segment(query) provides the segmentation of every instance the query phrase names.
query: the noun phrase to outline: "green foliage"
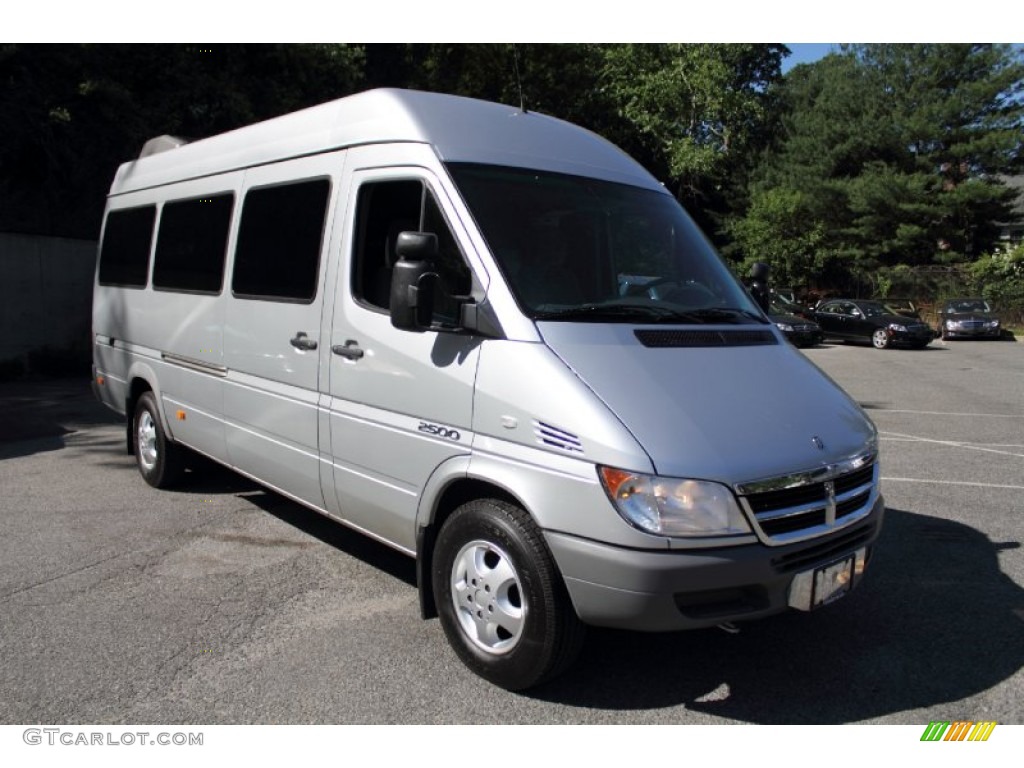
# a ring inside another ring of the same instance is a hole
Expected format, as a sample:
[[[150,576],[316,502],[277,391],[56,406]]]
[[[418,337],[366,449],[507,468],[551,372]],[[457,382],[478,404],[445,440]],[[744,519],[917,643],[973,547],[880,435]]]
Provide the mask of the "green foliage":
[[[976,286],[976,290],[1006,316],[1019,323],[1024,322],[1024,244],[1019,244],[1014,247],[1007,247],[983,255],[969,267],[969,274]]]
[[[760,241],[812,251],[788,262],[792,283],[849,291],[885,288],[886,275],[897,266],[953,265],[970,261],[994,240],[993,222],[1012,220],[1013,193],[998,178],[1019,171],[1024,160],[1024,60],[1012,47],[995,45],[853,45],[812,65],[796,66],[778,90],[781,112],[777,140],[752,175],[749,207],[740,219],[729,224],[744,258],[754,258]],[[783,200],[798,195],[804,237],[793,231],[790,219],[765,217],[764,201],[769,194]]]
[[[162,133],[198,139],[352,92],[362,80],[362,48],[337,45],[8,45],[0,48],[0,229],[87,238],[96,238],[106,191],[118,165],[136,155],[146,140]]]
[[[722,181],[729,170],[762,145],[764,121],[772,103],[769,86],[780,78],[781,58],[786,49],[779,45],[727,44],[672,44],[664,45],[604,45],[604,61],[600,87],[673,180],[687,189],[695,189],[708,180]]]
[[[746,217],[731,222],[731,234],[747,256],[739,272],[745,275],[753,262],[764,262],[771,266],[774,283],[789,285],[802,280],[807,273],[823,268],[821,247],[824,237],[824,230],[820,223],[814,223],[809,214],[811,205],[805,194],[797,190],[781,187],[757,191],[753,197]]]

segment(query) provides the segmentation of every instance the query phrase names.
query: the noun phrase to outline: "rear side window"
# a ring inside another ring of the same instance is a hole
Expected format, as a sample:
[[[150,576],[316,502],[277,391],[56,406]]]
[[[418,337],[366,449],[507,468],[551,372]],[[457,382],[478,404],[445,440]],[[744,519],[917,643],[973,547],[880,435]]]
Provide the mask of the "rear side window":
[[[320,179],[291,184],[253,189],[246,194],[243,205],[232,280],[232,292],[239,297],[286,301],[310,302],[315,298],[318,281],[319,265],[330,186],[329,179]]]
[[[222,288],[227,241],[233,204],[233,194],[171,202],[164,205],[161,216],[154,263],[153,283],[155,288],[190,292],[219,293]]]
[[[149,260],[155,217],[155,205],[136,208],[111,211],[108,215],[100,254],[98,279],[100,284],[142,288],[147,284]]]

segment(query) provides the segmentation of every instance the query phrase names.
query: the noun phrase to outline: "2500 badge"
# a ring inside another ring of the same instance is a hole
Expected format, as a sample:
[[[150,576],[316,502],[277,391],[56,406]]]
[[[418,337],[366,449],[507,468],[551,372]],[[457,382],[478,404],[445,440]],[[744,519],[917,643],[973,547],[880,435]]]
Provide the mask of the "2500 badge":
[[[425,433],[454,441],[459,441],[461,436],[458,430],[453,429],[421,421],[418,426],[418,430]]]

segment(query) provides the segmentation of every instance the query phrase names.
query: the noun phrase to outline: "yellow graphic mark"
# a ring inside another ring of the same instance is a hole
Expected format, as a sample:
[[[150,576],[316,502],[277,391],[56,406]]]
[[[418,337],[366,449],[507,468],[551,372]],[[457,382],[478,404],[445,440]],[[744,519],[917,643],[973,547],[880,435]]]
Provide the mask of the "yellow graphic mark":
[[[997,724],[995,721],[983,721],[975,724],[975,726],[968,737],[969,741],[987,741],[992,732]]]

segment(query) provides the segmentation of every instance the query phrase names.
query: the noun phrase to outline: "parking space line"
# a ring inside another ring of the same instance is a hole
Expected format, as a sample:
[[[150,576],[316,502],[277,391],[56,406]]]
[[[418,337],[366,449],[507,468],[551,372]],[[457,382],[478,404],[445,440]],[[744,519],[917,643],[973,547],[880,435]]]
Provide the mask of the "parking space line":
[[[903,439],[934,444],[992,453],[1020,458],[1024,458],[1024,453],[1018,453],[967,443],[955,441],[933,439],[897,433],[887,432],[880,432],[880,435],[887,437],[903,438]]]
[[[980,443],[965,441],[961,441],[956,444],[967,447],[980,446],[991,448],[1003,448],[1024,449],[1024,444],[1002,444]],[[919,442],[922,438],[914,437],[889,437],[884,435],[884,433],[879,433],[882,435],[879,439],[889,442]]]
[[[972,418],[985,417],[1003,419],[1024,419],[1024,414],[1003,414],[981,413],[953,412],[928,411],[905,409],[892,409],[875,407],[865,410],[877,411],[881,413],[897,413],[939,416],[971,417]]]
[[[884,482],[900,482],[930,484],[936,484],[962,486],[1016,490],[1024,490],[1024,485],[1016,485],[985,483],[965,481],[956,481],[932,479],[911,478],[897,477],[886,477],[884,476],[880,479]]]

